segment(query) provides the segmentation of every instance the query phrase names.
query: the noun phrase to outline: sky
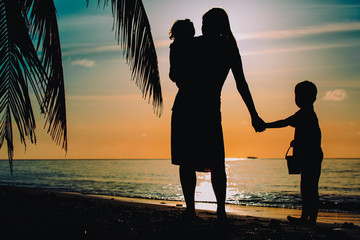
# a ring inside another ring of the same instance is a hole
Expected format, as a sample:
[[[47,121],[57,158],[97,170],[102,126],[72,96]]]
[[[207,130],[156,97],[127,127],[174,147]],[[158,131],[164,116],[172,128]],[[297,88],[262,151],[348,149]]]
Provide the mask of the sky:
[[[35,146],[28,141],[26,148],[20,144],[18,134],[14,128],[15,150],[14,159],[61,159],[156,158],[170,158],[170,129],[171,109],[178,87],[168,78],[169,64],[169,30],[174,20],[189,18],[195,23],[196,35],[201,35],[201,17],[211,7],[222,7],[227,11],[233,33],[236,37],[243,63],[244,72],[259,115],[267,122],[286,118],[298,110],[294,101],[294,87],[299,81],[308,80],[317,84],[318,94],[315,108],[322,132],[322,146],[326,158],[349,157],[360,157],[360,1],[316,0],[190,0],[143,0],[150,23],[157,51],[164,104],[163,113],[160,118],[155,115],[151,105],[142,98],[141,92],[131,80],[130,69],[122,56],[122,51],[115,40],[115,35],[110,7],[97,7],[97,0],[91,0],[87,9],[85,0],[55,0],[61,39],[65,80],[68,127],[68,152],[63,150],[53,142],[44,128],[44,118],[37,110],[36,102],[32,103],[37,116],[37,142]],[[231,71],[222,90],[222,118],[226,158],[239,158],[253,156],[264,158],[283,158],[294,134],[294,128],[269,129],[262,133],[256,133],[251,126],[250,116],[235,86]],[[7,150],[5,145],[0,151],[0,158],[7,159]]]

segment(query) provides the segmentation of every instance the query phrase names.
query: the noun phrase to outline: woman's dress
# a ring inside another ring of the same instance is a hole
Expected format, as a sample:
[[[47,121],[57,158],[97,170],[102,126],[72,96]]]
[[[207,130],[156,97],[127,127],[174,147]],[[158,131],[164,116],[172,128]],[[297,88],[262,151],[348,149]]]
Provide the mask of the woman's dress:
[[[223,133],[222,129],[220,108],[221,102],[221,93],[222,87],[230,69],[237,64],[241,65],[241,61],[238,49],[235,42],[222,37],[214,38],[198,37],[186,45],[177,44],[172,44],[170,48],[170,76],[176,83],[179,89],[174,102],[171,123],[171,149],[172,163],[199,171],[211,171],[214,169],[225,169],[224,163],[225,159]]]

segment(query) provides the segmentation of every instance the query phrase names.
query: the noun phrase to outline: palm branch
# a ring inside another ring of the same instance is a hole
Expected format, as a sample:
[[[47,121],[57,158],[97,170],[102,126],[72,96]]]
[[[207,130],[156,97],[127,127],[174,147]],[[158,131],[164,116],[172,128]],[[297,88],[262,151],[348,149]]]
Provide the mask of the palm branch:
[[[39,50],[41,45],[41,61],[48,77],[48,81],[43,105],[46,109],[46,121],[45,126],[48,125],[48,132],[54,141],[67,151],[67,134],[66,113],[65,90],[64,78],[62,60],[59,31],[57,22],[56,11],[53,0],[23,0],[26,14],[29,18],[29,22],[33,38],[38,40],[37,46],[37,50]]]
[[[32,143],[36,142],[35,131],[36,126],[29,95],[28,85],[30,84],[41,107],[44,100],[44,95],[46,87],[46,74],[40,61],[39,60],[31,39],[28,33],[27,25],[22,8],[21,2],[16,0],[0,0],[0,148],[6,139],[8,150],[8,157],[10,164],[10,168],[12,173],[12,163],[14,147],[13,145],[12,120],[16,123],[20,136],[20,141],[26,145],[26,138],[30,139]]]
[[[19,131],[21,142],[26,145],[26,139],[30,139],[31,143],[36,143],[35,130],[36,126],[30,99],[28,86],[30,85],[41,108],[41,112],[46,114],[46,127],[48,124],[48,131],[56,143],[67,149],[67,138],[65,92],[60,41],[55,8],[53,0],[0,0],[0,149],[6,139],[11,172],[14,147],[13,144],[12,123],[15,122]],[[132,78],[140,88],[145,99],[148,97],[150,103],[151,97],[154,110],[160,117],[162,109],[162,99],[157,57],[150,29],[150,25],[141,0],[111,0],[112,11],[114,19],[114,26],[118,43],[124,48],[124,55],[132,70]],[[36,50],[29,33],[33,36],[34,41],[38,43]],[[104,6],[108,6],[109,0],[104,0]],[[37,54],[37,50],[42,53],[40,59]],[[102,0],[98,0],[99,5]]]
[[[114,23],[115,35],[119,45],[121,45],[124,50],[124,56],[132,71],[132,80],[135,80],[136,85],[142,90],[143,99],[149,97],[149,103],[152,98],[152,103],[155,113],[160,116],[162,112],[162,97],[157,58],[155,47],[151,32],[150,24],[146,14],[144,6],[141,0],[111,0],[112,13],[114,18]],[[104,7],[109,4],[109,0],[104,0]],[[98,0],[98,4],[101,4],[102,0]]]

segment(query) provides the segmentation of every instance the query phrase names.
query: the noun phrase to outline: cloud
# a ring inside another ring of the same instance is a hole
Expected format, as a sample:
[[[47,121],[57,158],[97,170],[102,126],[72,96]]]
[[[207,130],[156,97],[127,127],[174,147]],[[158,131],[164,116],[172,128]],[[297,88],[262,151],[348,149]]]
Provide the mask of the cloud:
[[[350,47],[359,46],[360,44],[358,43],[340,43],[336,44],[322,44],[306,46],[293,47],[289,48],[268,49],[264,50],[243,52],[242,55],[250,55],[269,54],[282,53],[293,52],[308,51],[326,49],[337,48]]]
[[[82,60],[78,60],[72,61],[71,65],[77,65],[86,67],[90,68],[95,66],[95,62],[94,60],[84,59],[80,59]]]
[[[142,101],[142,98],[137,94],[134,94],[130,95],[67,95],[67,100],[80,101],[118,101],[122,102],[129,101]]]
[[[347,90],[341,89],[334,89],[336,90],[331,90],[326,92],[325,97],[324,95],[323,100],[332,101],[342,101],[349,97],[346,91]]]
[[[81,28],[88,27],[94,28],[94,25],[98,26],[102,26],[106,23],[110,30],[112,25],[113,19],[111,14],[98,15],[92,14],[91,15],[79,16],[76,15],[64,17],[60,17],[58,21],[59,21],[59,26],[62,31],[72,30]]]
[[[309,35],[321,34],[334,32],[353,31],[360,31],[360,22],[348,22],[346,23],[335,23],[323,25],[313,26],[303,28],[286,30],[278,30],[270,31],[256,32],[250,33],[236,34],[236,38],[239,40],[252,39],[279,39],[292,38],[301,37]]]
[[[288,39],[307,36],[310,35],[322,34],[334,32],[356,31],[360,31],[360,21],[354,22],[335,23],[322,25],[311,26],[295,29],[277,30],[273,30],[260,32],[256,32],[244,33],[235,34],[235,38],[239,41],[243,40],[256,39]],[[336,48],[341,47],[356,46],[360,43],[341,43],[337,44],[331,44],[325,45],[325,44],[307,47],[297,48],[268,50],[257,52],[252,52],[247,54],[258,54],[278,52],[289,52],[298,51],[319,49],[330,48]],[[169,39],[165,39],[161,40],[155,40],[155,46],[159,48],[168,47],[171,42]]]
[[[114,42],[114,45],[96,46],[90,46],[87,44],[80,45],[76,46],[69,46],[65,51],[64,50],[62,55],[65,56],[82,55],[86,54],[99,53],[108,52],[121,51],[121,47],[115,44]]]
[[[155,47],[160,48],[164,48],[162,47],[168,48],[170,46],[171,42],[171,40],[169,39],[164,39],[160,40],[154,40],[154,43]]]

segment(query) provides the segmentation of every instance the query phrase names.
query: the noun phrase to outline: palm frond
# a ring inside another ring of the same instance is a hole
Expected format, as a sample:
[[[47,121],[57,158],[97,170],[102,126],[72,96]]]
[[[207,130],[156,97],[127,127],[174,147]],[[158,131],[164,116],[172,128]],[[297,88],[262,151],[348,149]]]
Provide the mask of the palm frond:
[[[48,76],[48,82],[43,105],[46,109],[46,122],[45,126],[48,125],[48,132],[54,141],[67,151],[67,129],[66,112],[65,89],[60,39],[55,6],[53,0],[24,0],[25,11],[29,17],[29,23],[33,37],[38,40],[37,47],[38,51],[41,45],[41,61],[45,69]]]
[[[29,138],[32,143],[36,142],[35,132],[34,131],[36,127],[30,99],[28,85],[30,84],[39,102],[43,104],[46,80],[46,75],[39,60],[31,39],[29,35],[26,23],[20,2],[15,0],[0,0],[0,148],[6,139],[8,150],[8,155],[12,172],[13,147],[12,118],[16,124],[20,135],[20,141],[26,145],[26,138]]]
[[[154,43],[151,32],[150,24],[143,4],[141,0],[111,0],[112,11],[114,19],[114,23],[115,35],[119,45],[121,45],[124,50],[124,56],[132,71],[132,78],[143,93],[143,98],[149,98],[149,103],[152,98],[152,103],[155,113],[160,116],[162,112],[162,97],[158,65],[157,56]],[[104,0],[104,7],[108,5],[109,0]],[[98,4],[100,4],[102,0],[98,0]]]

